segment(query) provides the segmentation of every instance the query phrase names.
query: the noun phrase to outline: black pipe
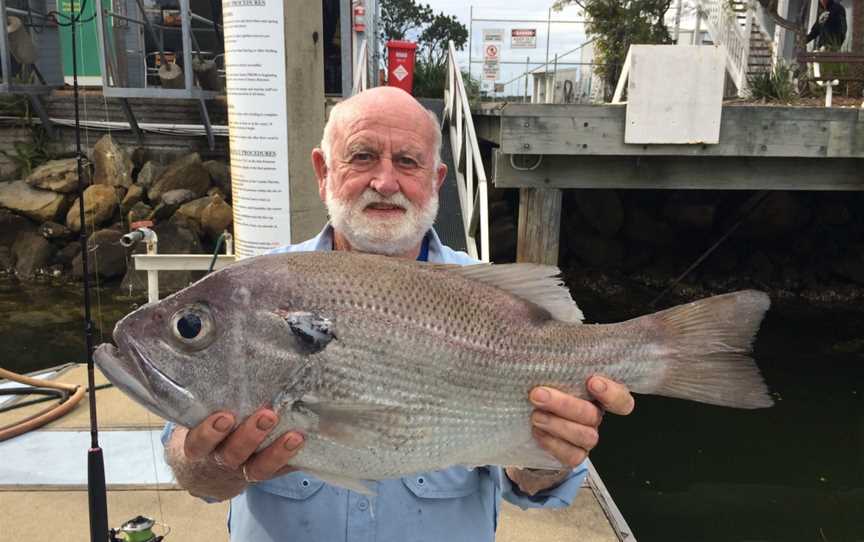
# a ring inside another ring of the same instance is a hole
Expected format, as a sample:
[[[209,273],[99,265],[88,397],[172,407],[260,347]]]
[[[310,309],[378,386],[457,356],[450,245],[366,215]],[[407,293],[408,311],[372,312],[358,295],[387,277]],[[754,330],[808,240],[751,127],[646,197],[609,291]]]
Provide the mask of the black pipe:
[[[51,388],[39,388],[27,387],[25,388],[14,388],[12,389],[29,390],[29,392],[19,393],[10,393],[16,395],[25,395],[29,394],[40,395],[48,395],[44,392],[53,392],[50,394],[56,397],[46,397],[18,402],[0,408],[0,413],[6,412],[49,401],[63,396],[61,402],[64,402],[71,393],[65,390],[59,390]],[[96,386],[95,390],[99,390],[113,387],[113,384],[107,383]],[[6,390],[0,390],[0,395],[6,394]],[[45,390],[43,391],[35,391],[37,390]]]

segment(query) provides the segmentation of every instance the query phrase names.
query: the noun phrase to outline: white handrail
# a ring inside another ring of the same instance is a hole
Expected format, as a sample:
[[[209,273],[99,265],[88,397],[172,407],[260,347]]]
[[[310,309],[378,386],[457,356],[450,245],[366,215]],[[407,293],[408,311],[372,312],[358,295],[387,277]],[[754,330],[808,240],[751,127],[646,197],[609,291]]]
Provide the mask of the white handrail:
[[[743,29],[737,18],[737,14],[730,9],[726,0],[699,0],[698,9],[701,15],[706,21],[708,30],[714,43],[723,47],[726,53],[727,69],[741,96],[747,88],[747,76],[753,15],[750,0],[745,14],[746,20]]]
[[[355,67],[355,75],[352,90],[352,95],[355,95],[367,89],[368,87],[367,50],[367,41],[363,40],[360,46],[359,53],[357,59],[357,64]]]
[[[449,127],[449,131],[454,167],[453,173],[457,183],[464,231],[469,255],[485,262],[490,262],[489,231],[488,188],[486,174],[481,157],[467,95],[457,60],[454,43],[450,40],[447,61],[447,81],[445,87],[445,105],[443,125]],[[477,244],[478,230],[479,230],[479,252]]]

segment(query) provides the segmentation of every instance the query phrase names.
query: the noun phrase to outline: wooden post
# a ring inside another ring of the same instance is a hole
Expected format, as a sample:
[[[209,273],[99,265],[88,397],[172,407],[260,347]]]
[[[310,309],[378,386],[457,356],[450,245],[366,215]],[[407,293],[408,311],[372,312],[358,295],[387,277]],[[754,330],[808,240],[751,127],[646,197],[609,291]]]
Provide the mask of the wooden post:
[[[562,197],[562,191],[558,189],[534,188],[520,188],[520,195],[518,229],[517,262],[527,262],[551,265],[557,265],[558,261]]]
[[[296,243],[310,238],[317,234],[326,222],[326,211],[318,195],[318,189],[311,162],[311,151],[320,144],[325,118],[323,59],[323,15],[321,2],[311,2],[307,0],[282,0],[285,17],[285,47],[288,132],[291,232],[292,242]]]

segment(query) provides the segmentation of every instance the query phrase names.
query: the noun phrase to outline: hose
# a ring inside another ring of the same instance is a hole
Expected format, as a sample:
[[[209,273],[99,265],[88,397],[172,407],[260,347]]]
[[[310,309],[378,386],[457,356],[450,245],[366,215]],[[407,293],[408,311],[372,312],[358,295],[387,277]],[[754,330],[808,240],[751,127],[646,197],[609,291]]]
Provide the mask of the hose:
[[[60,390],[69,397],[58,404],[42,410],[16,423],[0,427],[0,441],[6,440],[42,426],[66,414],[74,408],[85,395],[85,388],[75,385],[38,379],[19,374],[0,368],[0,377],[42,390],[47,389]]]

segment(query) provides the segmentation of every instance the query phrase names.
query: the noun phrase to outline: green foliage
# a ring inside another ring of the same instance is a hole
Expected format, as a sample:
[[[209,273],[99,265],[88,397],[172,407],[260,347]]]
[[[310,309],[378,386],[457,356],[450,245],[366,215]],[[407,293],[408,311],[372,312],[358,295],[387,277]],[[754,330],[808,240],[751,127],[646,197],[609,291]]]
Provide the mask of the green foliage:
[[[14,152],[9,152],[4,150],[0,150],[0,154],[2,154],[17,166],[20,178],[26,177],[38,166],[54,158],[54,154],[49,150],[49,138],[47,132],[40,126],[31,126],[31,141],[18,141],[13,143]]]
[[[604,81],[606,98],[610,97],[619,78],[630,44],[666,44],[672,41],[664,19],[666,13],[672,4],[672,0],[557,0],[552,8],[558,10],[571,3],[575,3],[583,9],[587,21],[585,29],[588,36],[594,39],[596,71]]]
[[[748,77],[748,87],[747,94],[749,99],[776,102],[788,103],[792,101],[796,98],[795,86],[794,87],[792,68],[788,65],[784,63],[777,63],[773,70],[755,74]]]

